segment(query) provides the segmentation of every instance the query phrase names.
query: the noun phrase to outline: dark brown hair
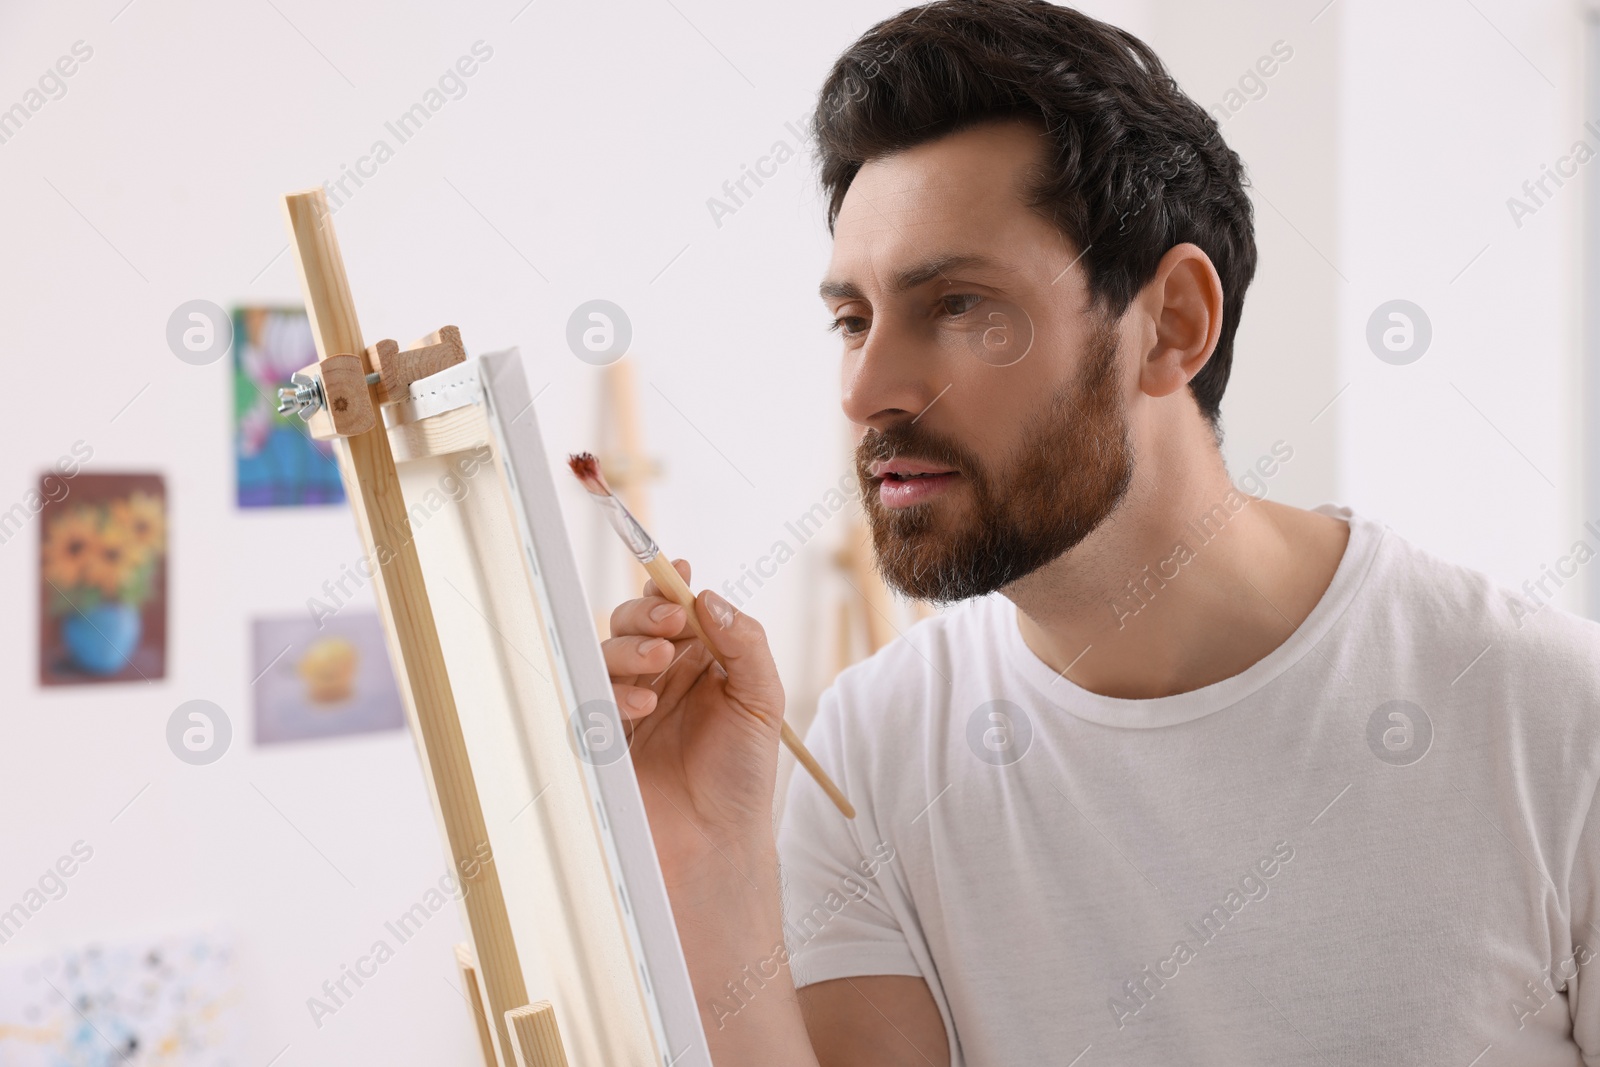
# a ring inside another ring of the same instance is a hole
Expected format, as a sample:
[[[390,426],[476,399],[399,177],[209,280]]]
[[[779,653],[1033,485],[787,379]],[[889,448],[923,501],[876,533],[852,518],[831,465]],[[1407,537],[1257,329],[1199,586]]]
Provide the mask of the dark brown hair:
[[[1231,370],[1233,340],[1256,261],[1252,212],[1241,158],[1222,141],[1216,121],[1177,86],[1153,51],[1133,35],[1071,9],[1036,0],[939,0],[909,9],[873,27],[838,57],[823,86],[813,121],[831,232],[851,181],[865,162],[992,119],[1023,118],[1040,122],[1049,146],[1044,171],[1030,188],[1030,202],[1082,250],[1092,297],[1104,311],[1119,318],[1173,245],[1191,241],[1207,253],[1220,276],[1225,303],[1217,349],[1189,386],[1203,414],[1218,431],[1220,402]]]

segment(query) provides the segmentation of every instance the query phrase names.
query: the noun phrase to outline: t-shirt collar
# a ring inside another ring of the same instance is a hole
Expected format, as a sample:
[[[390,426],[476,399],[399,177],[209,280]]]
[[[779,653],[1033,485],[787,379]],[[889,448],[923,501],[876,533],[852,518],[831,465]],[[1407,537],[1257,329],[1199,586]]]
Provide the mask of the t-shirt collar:
[[[1087,691],[1050,668],[1026,644],[1019,629],[1016,606],[998,593],[989,608],[996,612],[1010,664],[1049,702],[1078,717],[1101,725],[1130,728],[1153,728],[1184,723],[1234,705],[1285,673],[1305,656],[1330,632],[1361,588],[1388,528],[1344,508],[1325,503],[1314,510],[1349,523],[1350,536],[1332,580],[1313,610],[1280,646],[1239,674],[1190,692],[1149,699],[1115,698]]]

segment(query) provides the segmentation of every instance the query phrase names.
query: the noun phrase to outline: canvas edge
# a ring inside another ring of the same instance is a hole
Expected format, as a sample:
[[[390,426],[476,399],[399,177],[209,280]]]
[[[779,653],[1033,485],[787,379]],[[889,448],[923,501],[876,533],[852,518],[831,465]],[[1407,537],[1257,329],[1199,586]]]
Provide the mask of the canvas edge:
[[[667,1067],[711,1067],[705,1036],[639,788],[630,759],[602,766],[581,760],[618,912],[626,933],[661,1063]],[[569,707],[575,708],[590,700],[612,701],[614,697],[564,521],[534,523],[534,514],[562,515],[518,349],[512,348],[479,356],[487,420],[506,467],[506,476],[517,502],[516,519],[525,548],[532,545],[534,584],[553,633],[549,636],[569,669],[561,675]]]

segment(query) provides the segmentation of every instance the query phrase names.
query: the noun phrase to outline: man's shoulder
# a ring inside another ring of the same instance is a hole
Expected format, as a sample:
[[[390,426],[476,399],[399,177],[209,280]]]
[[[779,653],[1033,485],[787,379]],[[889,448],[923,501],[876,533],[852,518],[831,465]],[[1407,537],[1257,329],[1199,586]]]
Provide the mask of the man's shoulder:
[[[863,687],[902,684],[912,676],[930,675],[937,677],[959,651],[963,659],[997,646],[1000,636],[998,626],[1006,617],[1003,610],[1011,603],[999,594],[990,594],[952,605],[898,632],[893,640],[867,657],[845,668],[837,677],[836,684]]]
[[[995,670],[1003,653],[1003,633],[1000,628],[1009,617],[1004,611],[1011,603],[995,593],[951,606],[902,630],[883,648],[842,670],[830,685],[824,710],[839,718],[841,727],[882,731],[915,724],[925,727],[939,719],[955,685],[975,670]]]
[[[1507,588],[1482,571],[1446,559],[1388,529],[1374,570],[1376,611],[1424,647],[1439,643],[1475,645],[1491,669],[1484,674],[1500,678],[1502,687],[1534,686],[1533,692],[1583,692],[1594,702],[1600,691],[1600,624],[1563,610],[1552,601],[1559,587],[1546,577],[1542,594],[1535,578],[1519,590]]]
[[[907,810],[913,813],[927,803],[927,779],[939,776],[956,721],[970,693],[1006,671],[1005,623],[1015,626],[1014,606],[995,593],[951,606],[898,632],[882,649],[842,670],[822,693],[805,740],[819,760],[838,771],[840,783],[866,820],[878,812]],[[797,789],[810,789],[801,781]]]

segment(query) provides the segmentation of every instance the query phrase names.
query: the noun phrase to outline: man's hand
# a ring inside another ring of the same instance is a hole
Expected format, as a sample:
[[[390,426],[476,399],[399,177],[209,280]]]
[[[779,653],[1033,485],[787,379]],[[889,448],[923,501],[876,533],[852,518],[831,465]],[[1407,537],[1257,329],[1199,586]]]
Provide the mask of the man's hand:
[[[612,613],[611,636],[602,645],[619,711],[629,723],[631,753],[668,886],[705,877],[737,876],[718,852],[768,854],[774,850],[772,814],[784,693],[762,626],[709,590],[696,597],[697,618],[727,667],[719,666],[690,626],[685,609],[664,597],[652,579],[645,584],[641,598],[624,602]],[[680,559],[673,565],[688,583],[689,563]]]
[[[773,810],[784,692],[762,626],[708,590],[696,597],[696,616],[725,664],[720,667],[690,626],[686,610],[664,597],[651,579],[640,598],[621,603],[610,618],[611,637],[601,643],[619,710],[629,726],[630,750],[714,1063],[769,1067],[819,1067],[787,965],[767,979],[767,962],[785,956]],[[941,1018],[925,981],[898,976],[867,976],[808,987],[804,1003],[828,1067],[950,1062]],[[673,563],[687,584],[691,573],[686,560]],[[737,1000],[727,993],[730,982],[740,989]]]
[[[602,645],[619,710],[629,724],[631,753],[714,1063],[817,1067],[786,966],[730,1009],[725,988],[784,946],[773,809],[784,694],[762,626],[710,591],[696,597],[696,616],[727,667],[719,666],[691,628],[686,610],[664,597],[653,580],[645,584],[642,597],[620,604],[611,617],[611,635]],[[691,576],[688,563],[673,562],[686,583]]]

